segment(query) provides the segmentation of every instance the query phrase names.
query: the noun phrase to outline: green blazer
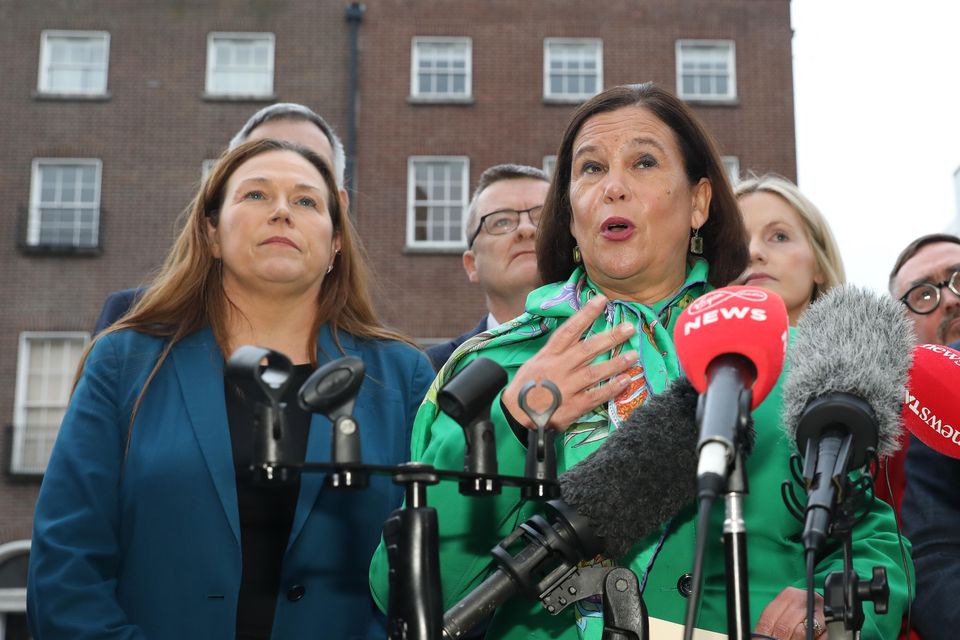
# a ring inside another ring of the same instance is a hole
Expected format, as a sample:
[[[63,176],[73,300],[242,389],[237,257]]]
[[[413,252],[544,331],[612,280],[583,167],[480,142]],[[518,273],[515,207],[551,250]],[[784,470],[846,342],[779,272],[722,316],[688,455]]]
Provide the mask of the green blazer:
[[[743,502],[747,525],[751,624],[755,625],[765,606],[785,587],[807,588],[801,535],[803,525],[787,512],[780,495],[781,482],[791,477],[787,466],[794,447],[785,436],[779,417],[782,401],[779,383],[754,413],[758,441],[747,463],[749,491]],[[460,496],[455,483],[441,483],[428,489],[428,504],[438,510],[440,529],[440,561],[445,611],[478,586],[490,573],[490,549],[539,509],[536,503],[523,503],[517,489],[504,488],[501,495],[481,498]],[[488,339],[485,344],[483,335],[461,347],[441,373],[422,406],[414,427],[412,459],[446,469],[463,468],[463,429],[433,405],[438,384],[479,356],[490,358],[504,366],[511,378],[522,363],[543,346],[549,336],[549,329],[537,337],[520,341]],[[680,587],[692,569],[695,540],[695,507],[694,503],[674,516],[660,552],[654,553],[662,531],[640,540],[626,556],[602,561],[628,566],[641,577],[648,574],[643,598],[651,616],[683,624],[687,600]],[[878,617],[868,603],[862,638],[895,639],[907,601],[907,583],[893,511],[878,499],[870,516],[856,527],[853,544],[854,564],[859,574],[868,579],[874,566],[885,566],[890,586],[889,613]],[[487,637],[502,639],[552,639],[599,638],[602,622],[598,605],[582,602],[552,617],[537,603],[517,596],[497,611]],[[724,572],[724,553],[721,540],[723,513],[721,500],[714,507],[706,555],[703,595],[696,626],[723,633],[727,632]],[[499,467],[502,474],[524,475],[525,449],[513,434],[496,401],[492,414],[496,432]],[[556,438],[558,469],[561,473],[602,445],[607,424],[589,434]],[[371,587],[379,607],[386,609],[388,593],[386,554],[381,543],[371,566]],[[842,569],[842,550],[834,543],[823,551],[816,566],[816,585],[821,593],[825,574]],[[533,302],[538,290],[527,303],[528,318],[520,317],[512,334],[552,326]],[[678,314],[658,308],[659,317],[670,331]],[[655,352],[645,344],[642,353],[668,353],[673,345],[658,344]],[[648,344],[654,332],[645,327],[635,334]],[[909,562],[909,542],[903,540]],[[665,476],[663,484],[676,480]]]

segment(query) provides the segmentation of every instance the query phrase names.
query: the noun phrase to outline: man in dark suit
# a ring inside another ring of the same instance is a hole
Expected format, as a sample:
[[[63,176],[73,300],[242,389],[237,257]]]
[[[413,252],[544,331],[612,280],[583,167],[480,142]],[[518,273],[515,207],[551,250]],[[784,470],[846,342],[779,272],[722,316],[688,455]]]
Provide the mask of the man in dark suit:
[[[333,167],[334,173],[345,208],[349,207],[349,196],[344,188],[345,154],[343,144],[328,123],[320,116],[305,106],[293,103],[277,103],[260,110],[251,117],[229,143],[230,150],[247,141],[272,138],[300,144],[316,152]],[[94,335],[107,328],[127,312],[144,292],[141,287],[112,292],[107,298],[102,308],[94,329]]]
[[[511,164],[491,166],[481,174],[470,203],[464,227],[468,248],[463,254],[463,266],[471,283],[478,284],[484,295],[488,312],[473,329],[450,341],[432,346],[425,351],[438,371],[457,347],[471,337],[523,314],[527,295],[541,284],[537,266],[534,240],[542,208],[550,183],[546,173],[534,167]]]
[[[916,570],[917,592],[912,615],[913,624],[925,640],[953,639],[960,622],[960,611],[955,604],[955,595],[960,589],[960,461],[941,455],[911,435],[905,454],[898,454],[899,461],[905,459],[905,483],[901,511],[904,534],[913,542],[912,553]],[[918,344],[949,344],[954,349],[960,345],[960,237],[944,234],[932,234],[916,239],[900,255],[890,277],[890,293],[905,304],[915,327]]]

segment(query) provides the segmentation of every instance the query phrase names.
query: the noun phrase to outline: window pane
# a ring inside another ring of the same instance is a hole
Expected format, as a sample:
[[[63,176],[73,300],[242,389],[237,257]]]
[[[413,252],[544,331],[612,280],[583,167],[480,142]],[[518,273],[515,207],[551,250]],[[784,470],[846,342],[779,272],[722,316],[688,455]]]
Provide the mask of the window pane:
[[[270,60],[273,43],[267,38],[224,38],[214,38],[211,46],[213,63],[208,79],[208,92],[232,95],[269,95],[273,89],[273,73]]]
[[[82,337],[45,337],[27,338],[22,354],[26,375],[16,383],[25,387],[18,401],[14,428],[18,435],[14,441],[20,445],[14,449],[12,469],[16,471],[42,472],[45,467],[69,398],[73,377],[86,340]]]
[[[31,243],[58,246],[96,246],[99,211],[97,198],[98,182],[97,167],[91,163],[71,164],[45,164],[37,167],[36,179],[40,181],[38,199],[31,203],[30,230],[28,234]]]
[[[466,188],[462,175],[464,164],[461,160],[419,160],[414,162],[414,206],[412,210],[412,218],[414,242],[426,242],[452,245],[461,243],[463,239],[462,225],[463,209],[466,204]]]
[[[416,71],[417,80],[415,89],[417,94],[426,95],[435,94],[439,96],[460,95],[467,95],[468,88],[466,83],[468,44],[416,41],[416,56],[418,61]]]
[[[50,48],[50,58],[52,63],[58,64],[66,62],[69,55],[69,51],[66,43],[62,40],[57,40],[51,39]]]

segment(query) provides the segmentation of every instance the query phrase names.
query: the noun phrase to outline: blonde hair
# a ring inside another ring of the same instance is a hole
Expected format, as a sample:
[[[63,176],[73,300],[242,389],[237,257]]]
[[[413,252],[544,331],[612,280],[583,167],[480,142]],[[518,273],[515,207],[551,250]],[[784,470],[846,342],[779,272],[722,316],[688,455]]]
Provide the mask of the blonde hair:
[[[130,421],[130,430],[147,388],[176,343],[209,324],[219,347],[225,354],[228,344],[227,313],[232,304],[222,288],[222,263],[212,255],[207,232],[207,223],[217,226],[228,180],[239,167],[253,157],[272,151],[289,151],[299,154],[320,172],[328,191],[328,210],[333,223],[334,234],[340,238],[340,250],[331,272],[324,277],[316,303],[316,317],[307,341],[312,364],[316,365],[317,335],[321,326],[328,323],[336,346],[341,349],[338,332],[343,331],[361,339],[398,340],[416,346],[408,337],[384,327],[376,317],[370,293],[370,277],[364,250],[342,202],[332,170],[320,156],[304,147],[284,141],[262,139],[245,143],[224,152],[182,215],[183,226],[157,275],[139,300],[121,319],[97,336],[82,357],[77,374],[78,380],[92,345],[105,335],[124,329],[134,329],[142,333],[169,338],[134,405]]]
[[[814,254],[816,265],[823,279],[823,284],[814,283],[811,302],[830,289],[845,283],[845,273],[838,246],[826,219],[816,206],[803,194],[795,184],[786,178],[774,173],[769,173],[759,176],[751,172],[735,186],[734,192],[738,200],[746,195],[762,192],[770,193],[780,197],[796,211],[803,223],[803,229]]]

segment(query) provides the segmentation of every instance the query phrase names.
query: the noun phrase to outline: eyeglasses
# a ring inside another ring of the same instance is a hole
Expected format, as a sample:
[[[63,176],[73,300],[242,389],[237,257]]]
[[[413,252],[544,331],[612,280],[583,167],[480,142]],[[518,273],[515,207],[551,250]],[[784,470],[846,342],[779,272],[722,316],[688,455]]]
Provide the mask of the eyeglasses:
[[[960,297],[960,271],[954,271],[947,280],[937,283],[921,283],[910,288],[900,299],[912,312],[921,315],[930,314],[938,308],[942,298],[941,289],[946,286],[954,295]]]
[[[532,225],[538,227],[543,207],[542,204],[523,210],[505,209],[499,210],[486,214],[481,217],[477,228],[469,238],[468,247],[471,247],[482,229],[491,235],[505,235],[519,228],[521,214],[526,213]]]

